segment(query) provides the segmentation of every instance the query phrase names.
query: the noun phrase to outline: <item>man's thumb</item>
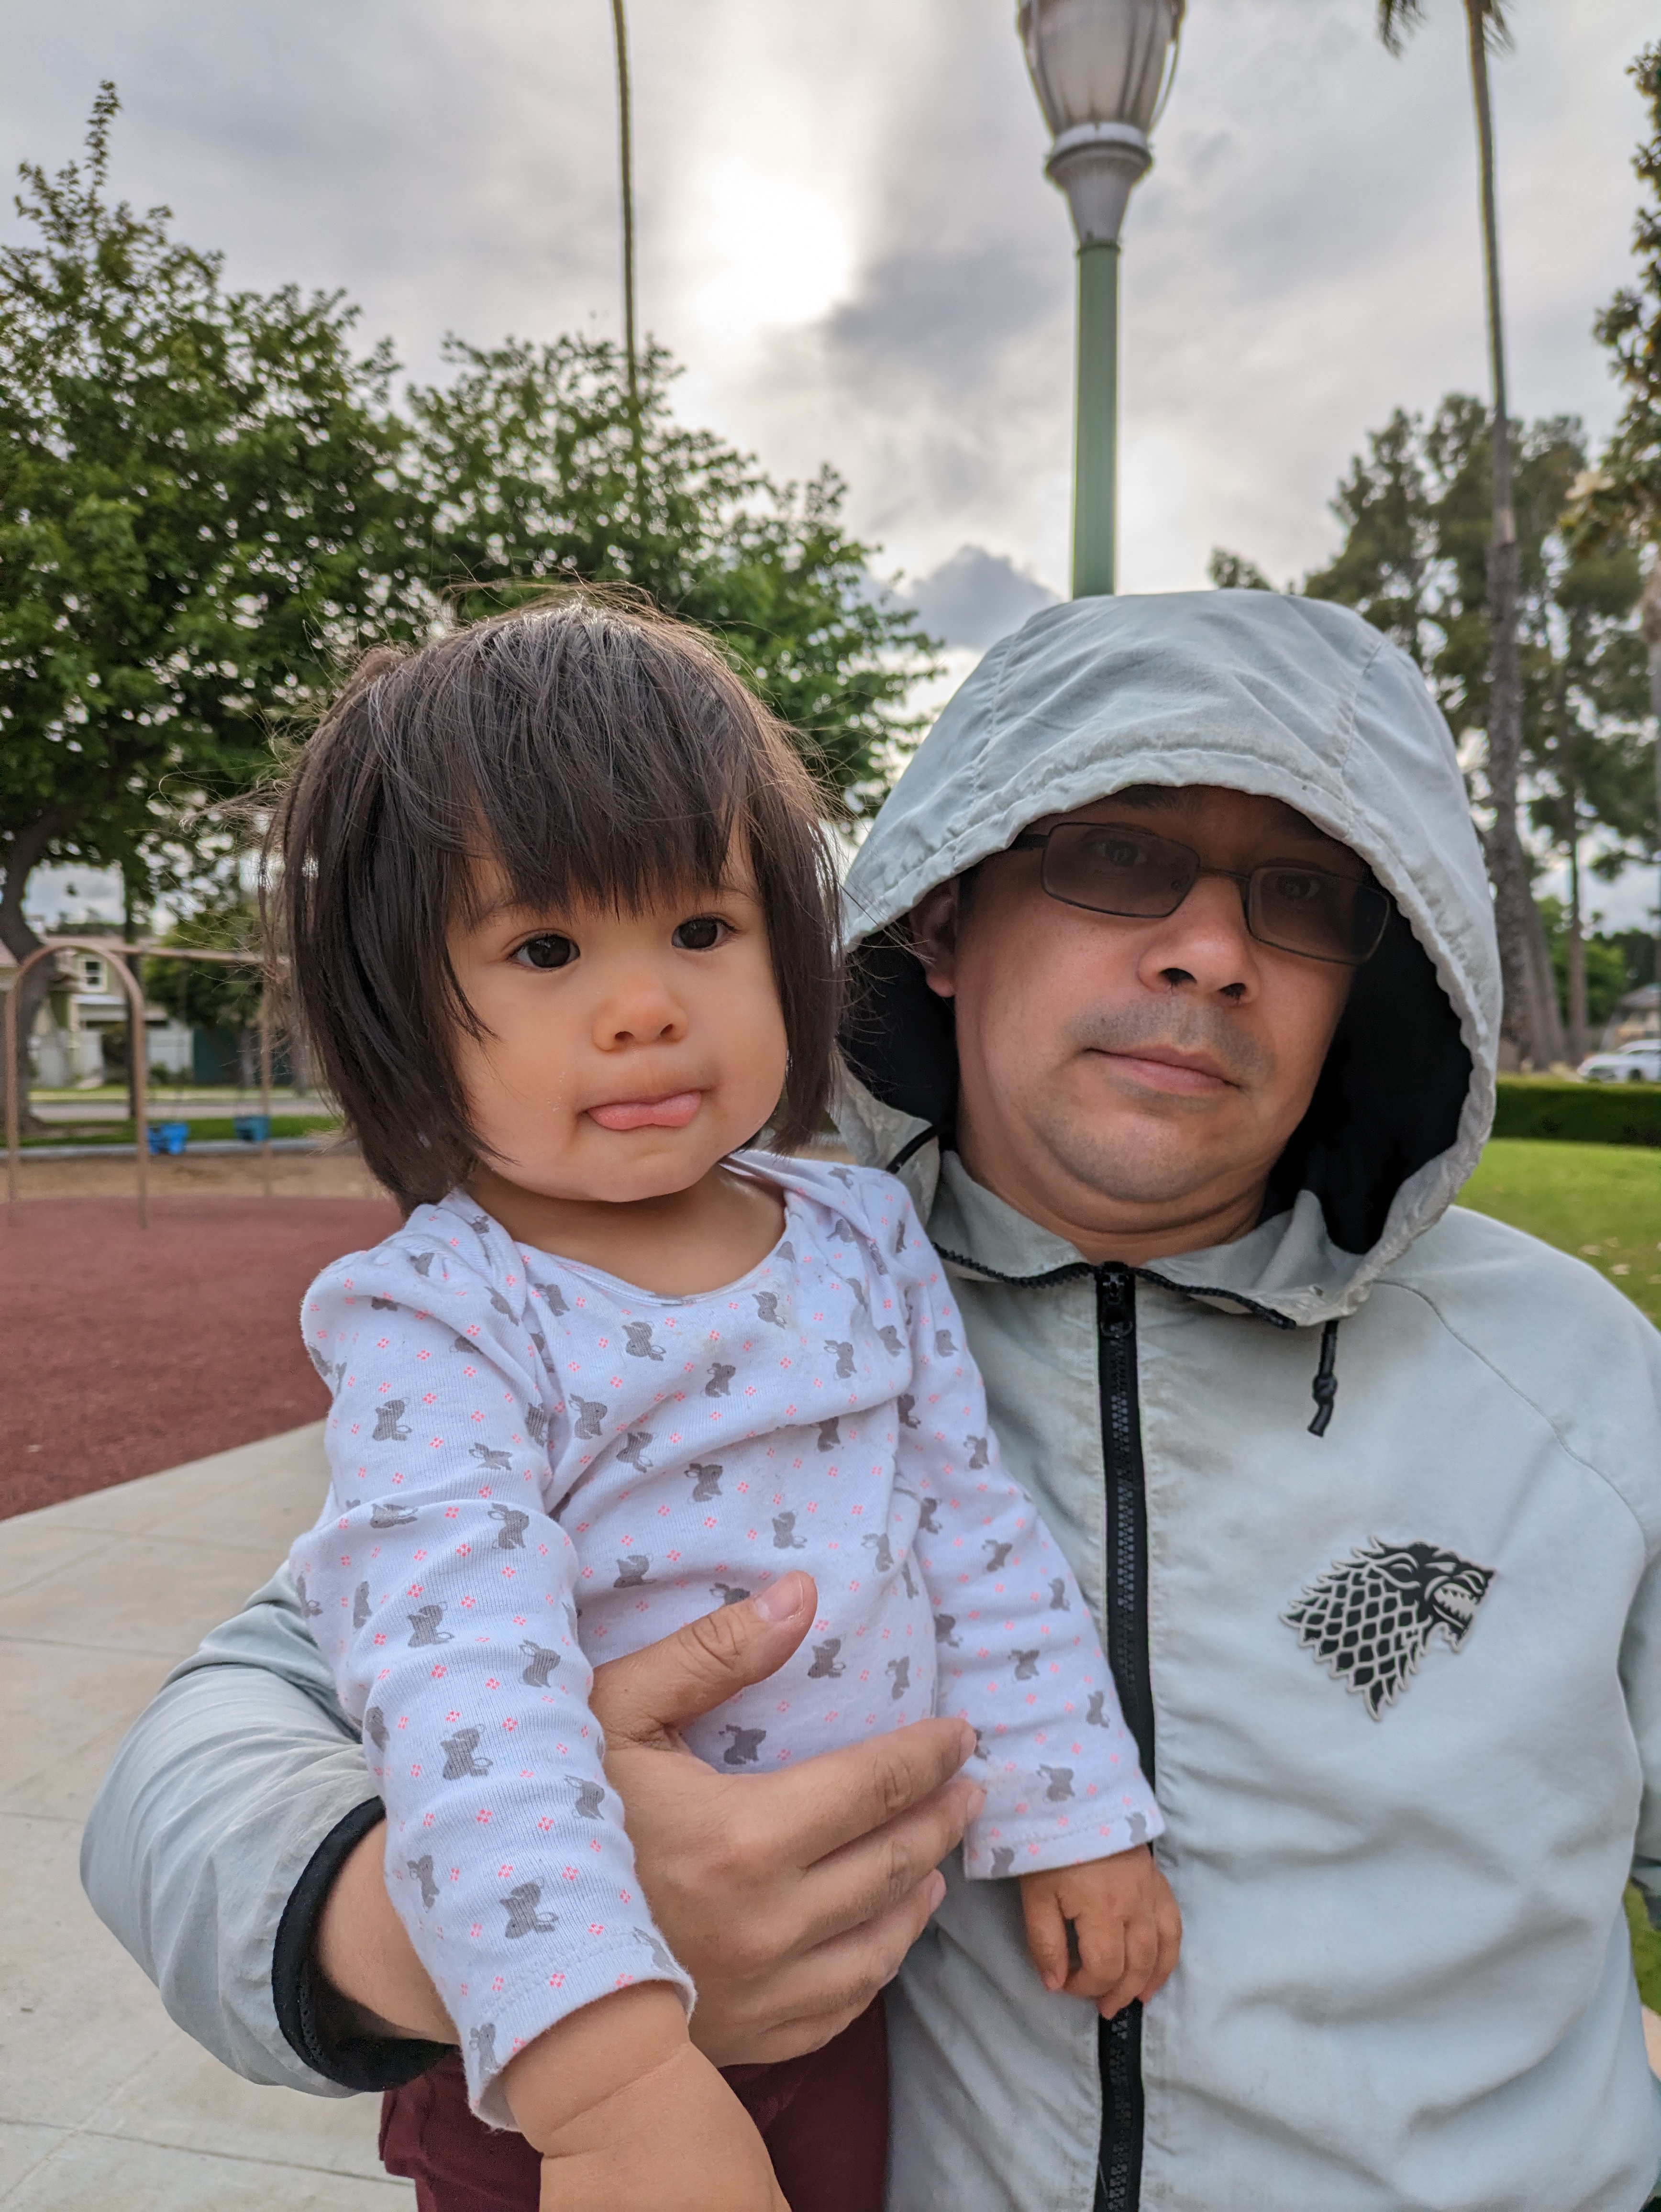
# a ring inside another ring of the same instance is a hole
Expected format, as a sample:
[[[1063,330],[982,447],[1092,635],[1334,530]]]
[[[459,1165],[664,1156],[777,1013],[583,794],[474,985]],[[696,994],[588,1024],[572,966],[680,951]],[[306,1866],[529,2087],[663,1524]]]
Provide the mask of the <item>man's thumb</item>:
[[[817,1586],[807,1574],[794,1570],[754,1597],[724,1606],[637,1652],[606,1662],[596,1669],[589,1703],[612,1748],[624,1743],[668,1745],[670,1733],[776,1672],[798,1648],[812,1624],[817,1605]]]

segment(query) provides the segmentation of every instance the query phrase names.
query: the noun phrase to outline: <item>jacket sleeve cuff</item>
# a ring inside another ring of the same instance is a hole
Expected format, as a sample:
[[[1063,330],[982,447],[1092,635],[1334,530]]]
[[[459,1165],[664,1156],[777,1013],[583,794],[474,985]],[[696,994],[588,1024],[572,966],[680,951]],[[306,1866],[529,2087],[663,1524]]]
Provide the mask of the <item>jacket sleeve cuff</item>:
[[[386,1815],[380,1799],[372,1796],[340,1820],[316,1849],[289,1899],[279,1923],[273,1951],[272,1991],[277,2021],[286,2041],[307,2068],[341,2087],[355,2091],[382,2091],[400,2087],[429,2069],[448,2053],[449,2046],[421,2039],[383,2037],[365,2032],[359,2013],[326,1980],[316,1960],[316,1935],[326,1901],[343,1864],[358,1844]]]

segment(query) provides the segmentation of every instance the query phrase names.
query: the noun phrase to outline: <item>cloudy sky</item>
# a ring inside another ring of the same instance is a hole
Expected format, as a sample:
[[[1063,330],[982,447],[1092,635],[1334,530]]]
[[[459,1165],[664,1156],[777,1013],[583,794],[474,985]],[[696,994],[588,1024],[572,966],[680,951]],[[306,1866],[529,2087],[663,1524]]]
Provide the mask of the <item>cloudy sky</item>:
[[[1067,582],[1073,275],[1065,205],[1041,173],[1045,137],[1013,33],[1013,0],[632,0],[642,320],[686,365],[678,404],[791,477],[830,460],[849,480],[849,516],[965,650]],[[1396,61],[1376,42],[1372,0],[1191,0],[1180,74],[1126,229],[1122,586],[1134,591],[1199,586],[1214,544],[1246,551],[1281,579],[1321,560],[1333,542],[1325,502],[1350,453],[1392,410],[1484,386],[1475,159],[1457,0],[1429,0],[1429,22]],[[9,161],[70,155],[100,77],[119,83],[115,179],[133,200],[170,204],[182,236],[224,249],[232,283],[344,287],[413,374],[435,376],[447,330],[477,340],[618,328],[617,199],[609,8],[603,0],[93,0],[51,8],[9,0],[0,143]],[[1654,27],[1653,0],[1516,0],[1517,48],[1494,71],[1515,408],[1578,413],[1600,434],[1616,406],[1590,322],[1628,270],[1641,107],[1624,67]]]

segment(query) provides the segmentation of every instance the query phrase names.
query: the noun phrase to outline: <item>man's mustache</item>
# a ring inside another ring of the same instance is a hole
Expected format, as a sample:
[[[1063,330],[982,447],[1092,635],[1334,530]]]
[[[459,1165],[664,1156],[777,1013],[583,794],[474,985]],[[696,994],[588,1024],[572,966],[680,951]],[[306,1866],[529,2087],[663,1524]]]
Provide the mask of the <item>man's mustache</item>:
[[[1069,1040],[1076,1048],[1109,1053],[1141,1054],[1164,1049],[1183,1054],[1207,1055],[1228,1080],[1244,1085],[1261,1084],[1272,1072],[1272,1054],[1261,1041],[1232,1027],[1226,1015],[1206,1007],[1191,1006],[1151,1006],[1095,1009],[1080,1015],[1069,1027]]]

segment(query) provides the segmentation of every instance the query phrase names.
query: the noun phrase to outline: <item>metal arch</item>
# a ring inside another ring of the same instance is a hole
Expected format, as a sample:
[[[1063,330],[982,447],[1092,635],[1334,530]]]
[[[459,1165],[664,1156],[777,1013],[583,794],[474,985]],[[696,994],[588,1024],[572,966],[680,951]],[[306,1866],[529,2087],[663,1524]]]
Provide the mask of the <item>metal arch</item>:
[[[140,1225],[148,1227],[148,1062],[144,1040],[145,999],[127,961],[129,953],[200,960],[216,964],[265,966],[264,952],[244,953],[69,937],[37,947],[17,968],[6,997],[3,1024],[8,1215],[15,1225],[21,1144],[17,1076],[19,1066],[17,1035],[19,991],[24,975],[40,961],[62,951],[81,950],[114,960],[133,1016],[137,1038],[132,1079]],[[265,1196],[272,1196],[269,1140],[272,1052],[268,991],[261,990],[259,1019],[261,1113],[266,1133],[259,1145]]]

